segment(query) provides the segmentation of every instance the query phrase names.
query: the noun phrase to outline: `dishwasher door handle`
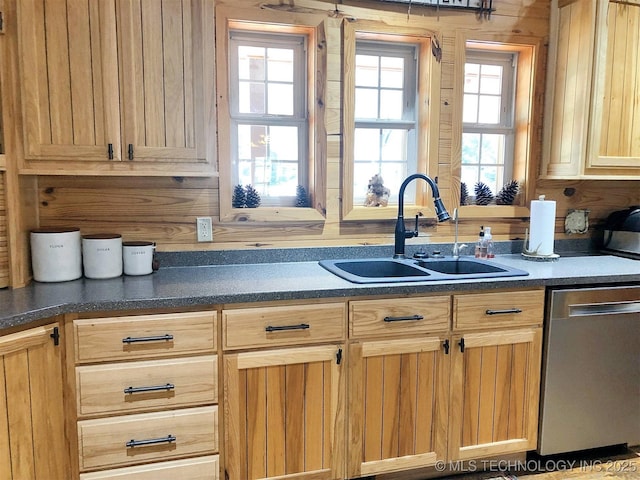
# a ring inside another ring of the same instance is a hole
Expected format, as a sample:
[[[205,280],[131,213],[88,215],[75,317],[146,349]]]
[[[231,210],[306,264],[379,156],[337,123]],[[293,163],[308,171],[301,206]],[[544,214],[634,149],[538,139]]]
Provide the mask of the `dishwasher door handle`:
[[[569,316],[571,317],[595,315],[610,315],[636,313],[640,313],[640,302],[632,301],[624,301],[622,302],[596,303],[597,304],[581,304],[569,305]]]

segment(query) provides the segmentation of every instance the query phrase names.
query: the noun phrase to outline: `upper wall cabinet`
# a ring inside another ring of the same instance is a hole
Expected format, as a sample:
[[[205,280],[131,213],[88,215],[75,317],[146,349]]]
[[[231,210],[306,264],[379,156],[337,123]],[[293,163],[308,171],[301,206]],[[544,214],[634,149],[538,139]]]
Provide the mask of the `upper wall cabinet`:
[[[68,0],[54,3],[44,0],[18,0],[18,26],[25,161],[22,169],[28,173],[69,174],[112,174],[139,173],[147,175],[210,175],[215,173],[215,122],[213,0],[169,0],[155,1],[133,0]]]
[[[541,173],[542,178],[579,178],[640,179],[640,54],[637,47],[640,43],[640,0],[553,0],[551,15],[551,35],[547,84],[544,155]]]

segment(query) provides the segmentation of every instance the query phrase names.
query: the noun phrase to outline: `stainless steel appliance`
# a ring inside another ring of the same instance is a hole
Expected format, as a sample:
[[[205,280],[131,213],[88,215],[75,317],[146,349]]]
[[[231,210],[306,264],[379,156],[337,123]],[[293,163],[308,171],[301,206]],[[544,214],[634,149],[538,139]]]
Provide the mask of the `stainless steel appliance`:
[[[607,253],[611,253],[622,256],[636,259],[640,259],[640,206],[633,206],[625,210],[615,212],[609,215],[605,224],[604,234],[602,244],[603,250]]]
[[[557,290],[551,292],[547,308],[549,316],[545,334],[543,385],[538,453],[548,455],[626,443],[630,445],[640,444],[640,285],[630,286]]]

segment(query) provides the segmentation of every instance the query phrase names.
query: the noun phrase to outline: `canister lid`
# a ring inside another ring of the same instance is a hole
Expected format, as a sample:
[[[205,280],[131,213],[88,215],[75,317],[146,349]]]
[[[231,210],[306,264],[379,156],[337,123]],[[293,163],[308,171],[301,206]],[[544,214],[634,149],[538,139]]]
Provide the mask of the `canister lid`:
[[[121,238],[121,234],[109,233],[99,233],[97,234],[91,234],[83,235],[82,238],[85,239],[114,239]]]
[[[125,241],[127,242],[123,242],[123,246],[131,246],[135,247],[148,246],[155,246],[155,242],[147,241]]]
[[[30,230],[31,233],[56,234],[57,233],[66,233],[75,232],[81,230],[77,227],[43,227]]]

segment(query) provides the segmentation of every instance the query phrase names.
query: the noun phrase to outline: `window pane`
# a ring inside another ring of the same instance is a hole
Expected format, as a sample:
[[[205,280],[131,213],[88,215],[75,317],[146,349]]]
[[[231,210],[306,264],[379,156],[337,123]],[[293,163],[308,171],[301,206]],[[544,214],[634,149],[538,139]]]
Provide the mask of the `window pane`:
[[[356,86],[378,87],[378,61],[379,57],[368,55],[356,55],[355,82]]]
[[[293,50],[287,49],[270,48],[268,51],[268,80],[270,81],[293,82],[294,62]]]
[[[293,115],[294,111],[293,100],[293,85],[289,84],[277,84],[269,83],[268,85],[269,99],[269,104],[268,113],[272,115]]]
[[[381,57],[381,81],[380,83],[381,87],[394,88],[402,88],[404,83],[404,59],[395,57]]]
[[[238,46],[238,57],[239,79],[248,80],[259,80],[261,81],[265,79],[265,66],[264,61],[265,53],[265,49],[261,47],[247,46]]]
[[[467,63],[465,66],[465,70],[464,93],[478,93],[479,89],[479,77],[480,65]]]
[[[481,72],[480,93],[500,95],[502,86],[502,67],[497,65],[482,65]]]
[[[485,167],[480,167],[480,180],[487,185],[491,189],[494,194],[497,193],[498,175],[498,167]]]
[[[299,183],[298,174],[298,127],[285,126],[241,125],[238,128],[238,169],[237,174],[238,182],[243,185],[252,184],[264,198],[278,196],[294,196],[296,187]]]
[[[384,161],[406,161],[407,130],[393,130],[387,129],[382,131],[381,142],[381,147],[380,158]]]
[[[379,150],[379,130],[375,129],[362,129],[356,128],[354,138],[354,157],[355,161],[378,161],[380,153]]]
[[[501,98],[498,96],[491,96],[481,95],[479,99],[478,118],[478,123],[491,124],[499,124],[500,120]]]
[[[504,164],[504,148],[505,136],[498,134],[482,134],[482,154],[481,163],[486,164]]]
[[[390,204],[393,198],[393,203],[397,203],[399,189],[402,182],[406,177],[408,175],[406,162],[398,163],[397,161],[392,163],[384,163],[381,167],[381,172],[384,182],[384,186],[390,189]],[[416,182],[412,182],[405,190],[405,199],[407,204],[414,204],[413,198],[415,198],[415,186]]]
[[[362,204],[366,196],[368,188],[368,183],[371,177],[377,173],[378,173],[378,164],[370,162],[355,162],[354,165],[353,199],[355,204]]]
[[[378,119],[378,103],[377,90],[361,88],[356,88],[355,97],[355,118],[366,119]]]
[[[478,180],[478,168],[474,166],[465,166],[463,165],[461,169],[461,181],[466,183],[469,194],[474,195],[474,188],[475,184]]]
[[[239,83],[239,113],[265,113],[265,104],[266,100],[265,96],[264,83],[247,82],[243,81]]]
[[[480,139],[481,135],[472,133],[463,133],[462,140],[462,164],[478,164],[480,159]]]
[[[478,96],[473,94],[464,94],[463,107],[463,123],[476,123],[477,121],[478,100]]]
[[[380,119],[392,119],[394,120],[402,118],[403,106],[403,96],[402,91],[394,90],[380,90]]]

